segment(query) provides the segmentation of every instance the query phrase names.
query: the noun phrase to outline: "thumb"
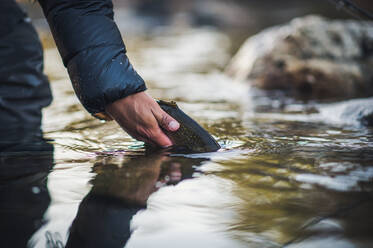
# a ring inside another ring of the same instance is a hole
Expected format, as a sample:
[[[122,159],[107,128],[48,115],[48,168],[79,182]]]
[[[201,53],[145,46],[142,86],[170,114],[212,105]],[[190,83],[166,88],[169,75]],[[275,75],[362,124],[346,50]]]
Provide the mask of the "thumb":
[[[178,130],[180,126],[180,125],[177,121],[164,111],[161,109],[159,109],[155,114],[154,112],[155,117],[157,120],[159,125],[165,130],[173,132]]]

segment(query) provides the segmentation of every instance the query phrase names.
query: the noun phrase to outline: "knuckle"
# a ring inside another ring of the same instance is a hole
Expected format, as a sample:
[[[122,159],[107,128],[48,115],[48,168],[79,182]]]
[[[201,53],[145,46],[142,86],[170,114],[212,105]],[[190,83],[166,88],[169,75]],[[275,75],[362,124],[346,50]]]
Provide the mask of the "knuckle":
[[[163,113],[162,118],[161,120],[162,124],[166,124],[168,119],[167,115],[165,113],[164,115]]]
[[[164,113],[162,116],[162,118],[161,123],[165,126],[167,126],[170,121],[171,123],[172,119],[167,113]]]

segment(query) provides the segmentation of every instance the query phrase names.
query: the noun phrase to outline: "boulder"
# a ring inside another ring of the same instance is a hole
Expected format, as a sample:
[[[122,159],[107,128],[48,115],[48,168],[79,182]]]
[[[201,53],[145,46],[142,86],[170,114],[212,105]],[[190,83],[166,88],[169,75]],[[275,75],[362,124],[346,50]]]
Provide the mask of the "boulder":
[[[317,16],[307,16],[300,18],[296,18],[287,24],[270,28],[263,31],[247,40],[226,68],[228,74],[239,80],[248,80],[252,85],[264,89],[278,89],[287,90],[292,96],[305,96],[312,99],[342,99],[373,96],[373,22],[349,20],[330,20]]]

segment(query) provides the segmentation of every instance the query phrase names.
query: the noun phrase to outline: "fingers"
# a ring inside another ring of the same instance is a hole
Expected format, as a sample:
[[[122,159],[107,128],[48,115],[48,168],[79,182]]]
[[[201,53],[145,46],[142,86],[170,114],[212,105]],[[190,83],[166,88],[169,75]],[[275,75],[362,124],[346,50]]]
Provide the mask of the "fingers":
[[[152,137],[151,136],[151,140],[157,144],[158,145],[165,148],[166,147],[172,146],[173,144],[171,140],[158,128],[160,130],[156,132],[158,133]]]
[[[137,139],[140,140],[146,143],[156,145],[162,147],[168,147],[173,145],[172,141],[168,138],[158,126],[153,126],[152,128],[148,129],[142,129],[138,130],[136,135],[132,135]]]
[[[158,122],[158,124],[164,129],[173,132],[178,130],[180,126],[180,124],[173,118],[165,112],[159,107],[160,108],[155,111],[153,111],[153,113]]]
[[[106,107],[106,112],[127,132],[134,138],[150,144],[154,144],[163,147],[168,147],[174,145],[170,139],[162,130],[175,131],[180,127],[180,124],[173,118],[163,111],[153,98],[152,98],[144,92],[139,92],[116,101]]]

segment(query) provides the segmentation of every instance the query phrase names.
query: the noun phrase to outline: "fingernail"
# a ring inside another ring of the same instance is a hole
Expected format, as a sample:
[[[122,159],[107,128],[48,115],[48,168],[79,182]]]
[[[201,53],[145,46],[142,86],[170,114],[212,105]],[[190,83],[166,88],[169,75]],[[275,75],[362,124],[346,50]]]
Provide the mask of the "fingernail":
[[[176,121],[171,121],[168,125],[169,130],[174,131],[176,131],[180,126],[180,124]]]

